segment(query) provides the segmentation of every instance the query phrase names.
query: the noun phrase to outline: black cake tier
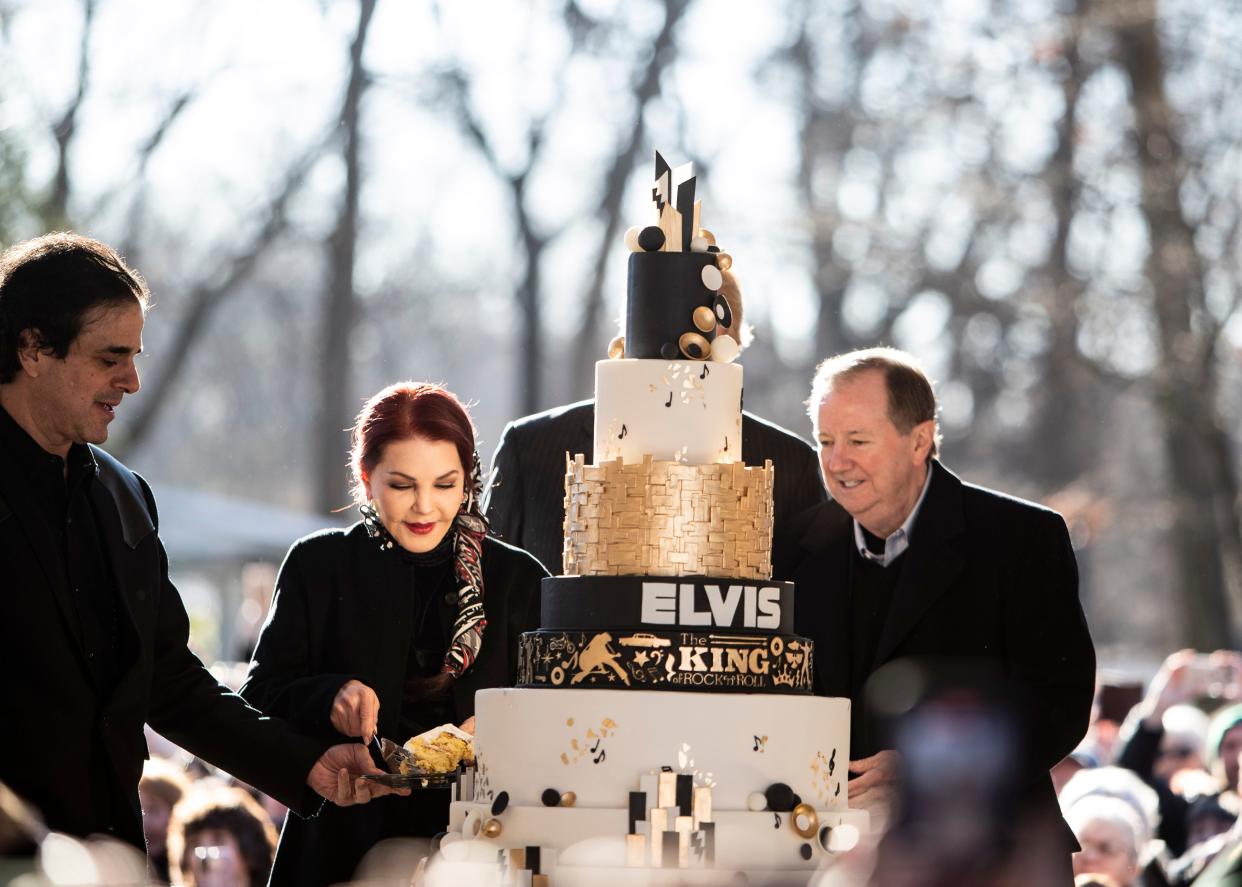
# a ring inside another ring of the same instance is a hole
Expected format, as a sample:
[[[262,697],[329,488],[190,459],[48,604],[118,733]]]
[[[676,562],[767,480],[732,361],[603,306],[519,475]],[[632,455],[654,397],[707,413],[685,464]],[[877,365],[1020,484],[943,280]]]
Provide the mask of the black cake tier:
[[[671,631],[565,630],[543,630],[521,634],[519,648],[518,686],[533,688],[582,688],[806,694],[812,693],[813,656],[812,643],[805,638],[784,634],[758,634],[751,632],[680,629]]]
[[[627,308],[625,332],[625,356],[629,358],[652,359],[680,359],[682,354],[679,341],[686,332],[695,332],[709,342],[714,336],[714,330],[705,332],[694,325],[693,317],[696,307],[713,308],[716,294],[702,280],[703,268],[716,265],[715,255],[710,252],[634,252],[629,256]]]
[[[686,690],[809,694],[812,690],[812,642],[792,634],[794,615],[794,584],[701,576],[562,576],[543,579],[541,630],[520,636],[519,687],[606,687],[612,689]]]
[[[763,634],[791,634],[794,629],[794,583],[758,582],[754,579],[689,576],[590,576],[574,577],[560,576],[542,579],[541,629],[596,629],[646,631],[654,630],[735,631]]]

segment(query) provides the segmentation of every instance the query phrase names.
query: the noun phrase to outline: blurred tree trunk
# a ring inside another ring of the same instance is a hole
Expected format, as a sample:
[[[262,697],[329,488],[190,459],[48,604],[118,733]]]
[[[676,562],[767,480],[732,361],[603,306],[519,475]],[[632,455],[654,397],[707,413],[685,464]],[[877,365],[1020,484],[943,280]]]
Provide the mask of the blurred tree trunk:
[[[543,406],[542,363],[543,358],[541,261],[543,252],[555,235],[540,229],[527,202],[527,184],[540,156],[547,122],[546,116],[531,120],[526,136],[527,158],[523,168],[515,172],[509,171],[502,162],[482,123],[471,108],[467,76],[459,69],[449,69],[440,78],[461,129],[508,191],[524,263],[522,276],[515,290],[520,325],[516,353],[519,366],[516,400],[521,414],[533,413]],[[552,101],[548,113],[555,109],[558,102]]]
[[[78,117],[89,87],[91,72],[90,57],[90,45],[93,32],[96,0],[82,0],[83,19],[78,51],[77,79],[74,93],[59,119],[52,125],[52,133],[56,148],[56,165],[53,175],[51,189],[41,211],[41,223],[44,231],[53,231],[70,227],[68,204],[71,191],[71,177],[69,168],[71,147],[77,132]]]
[[[1180,200],[1185,174],[1182,150],[1173,126],[1173,111],[1164,90],[1166,72],[1157,29],[1156,0],[1134,0],[1125,4],[1107,3],[1101,7],[1109,15],[1121,63],[1130,80],[1135,121],[1135,146],[1141,171],[1142,207],[1151,235],[1145,274],[1152,288],[1160,361],[1154,382],[1169,470],[1175,524],[1173,534],[1178,595],[1185,607],[1187,641],[1196,648],[1209,650],[1229,646],[1236,635],[1229,613],[1242,613],[1242,537],[1237,510],[1239,485],[1234,473],[1228,438],[1217,417],[1216,404],[1219,388],[1216,332],[1206,336],[1205,268],[1194,242],[1194,231],[1183,212]]]
[[[852,46],[855,54],[848,100],[836,109],[829,107],[820,96],[817,84],[820,76],[816,51],[817,41],[812,23],[814,4],[801,0],[797,4],[799,27],[793,42],[783,52],[793,70],[797,87],[793,102],[800,121],[798,137],[799,159],[796,182],[809,226],[811,273],[819,304],[812,364],[862,344],[852,334],[843,320],[842,308],[853,271],[835,252],[833,241],[840,219],[836,206],[836,188],[825,189],[819,180],[826,162],[840,163],[851,146],[859,102],[858,90],[862,70],[875,46],[873,39],[861,22],[862,12],[856,2],[841,14],[842,25],[851,24],[858,34]]]
[[[1081,184],[1074,168],[1079,93],[1088,75],[1077,45],[1084,25],[1084,10],[1077,0],[1062,19],[1065,34],[1057,56],[1065,64],[1061,84],[1065,109],[1056,127],[1056,147],[1042,175],[1056,216],[1054,239],[1046,265],[1033,276],[1029,293],[1046,310],[1049,322],[1049,336],[1030,432],[1018,448],[1024,471],[1046,488],[1059,488],[1073,481],[1094,463],[1099,447],[1100,376],[1090,368],[1078,349],[1079,323],[1077,308],[1084,290],[1082,282],[1070,273],[1069,244],[1071,225],[1079,206]]]
[[[360,0],[358,26],[350,50],[350,67],[340,117],[341,155],[345,173],[345,182],[335,226],[326,243],[328,284],[323,310],[319,353],[319,402],[314,431],[315,448],[314,503],[319,511],[326,513],[347,503],[345,464],[349,438],[346,429],[353,413],[348,404],[351,380],[350,339],[356,323],[358,311],[354,280],[359,224],[359,206],[362,177],[359,158],[360,140],[360,106],[369,81],[363,60],[368,30],[378,0]]]
[[[639,159],[646,137],[645,112],[653,100],[661,94],[661,74],[670,67],[678,54],[674,33],[691,0],[665,0],[663,24],[653,43],[652,51],[644,66],[636,70],[633,78],[634,104],[630,122],[620,129],[630,134],[605,175],[599,215],[604,221],[600,241],[583,304],[583,312],[575,342],[573,369],[569,376],[585,386],[593,377],[593,364],[606,354],[605,344],[614,334],[614,324],[601,322],[600,318],[605,300],[603,291],[608,257],[617,247],[621,239],[625,186]]]

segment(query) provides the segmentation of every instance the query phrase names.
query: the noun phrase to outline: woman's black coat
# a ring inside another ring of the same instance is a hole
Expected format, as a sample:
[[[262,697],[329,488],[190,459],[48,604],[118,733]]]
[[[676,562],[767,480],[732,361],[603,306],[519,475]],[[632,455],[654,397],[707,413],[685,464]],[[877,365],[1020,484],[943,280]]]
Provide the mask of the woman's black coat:
[[[359,523],[348,530],[326,530],[295,543],[281,569],[272,609],[258,643],[241,696],[266,713],[286,718],[309,735],[342,740],[330,723],[331,705],[340,686],[355,678],[372,688],[380,699],[378,734],[400,743],[409,738],[397,735],[413,627],[414,593],[410,565],[398,552],[382,550]],[[435,834],[446,826],[447,789],[404,796],[387,796],[360,806],[342,808],[328,804],[314,820],[287,817],[270,883],[300,885],[330,884],[351,879],[360,859],[371,846],[387,837]],[[530,554],[489,537],[483,545],[484,608],[488,622],[478,660],[453,686],[453,699],[459,722],[473,715],[475,690],[512,685],[516,676],[519,634],[539,627],[540,581],[548,573]]]

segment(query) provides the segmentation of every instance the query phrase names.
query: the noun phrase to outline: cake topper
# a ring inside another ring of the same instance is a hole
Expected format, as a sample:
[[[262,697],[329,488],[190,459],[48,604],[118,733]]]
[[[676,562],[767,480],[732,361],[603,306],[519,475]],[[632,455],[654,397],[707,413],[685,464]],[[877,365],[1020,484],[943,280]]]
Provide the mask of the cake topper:
[[[656,224],[629,227],[624,238],[630,253],[625,335],[610,343],[609,356],[650,359],[730,362],[738,352],[728,343],[714,345],[720,331],[729,329],[727,304],[723,312],[718,306],[721,290],[728,282],[722,272],[731,265],[731,257],[719,251],[714,233],[701,227],[701,202],[695,199],[697,180],[691,162],[673,169],[658,151],[655,155],[655,181],[651,190]]]

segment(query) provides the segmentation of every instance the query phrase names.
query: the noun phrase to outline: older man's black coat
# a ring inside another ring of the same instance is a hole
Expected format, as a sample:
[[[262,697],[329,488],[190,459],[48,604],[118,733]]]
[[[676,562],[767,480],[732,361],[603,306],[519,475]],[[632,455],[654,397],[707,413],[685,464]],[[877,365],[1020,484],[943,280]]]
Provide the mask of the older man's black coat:
[[[144,480],[98,448],[90,447],[98,468],[87,490],[138,656],[123,664],[119,684],[101,693],[92,682],[72,594],[53,534],[64,529],[49,526],[32,499],[34,494],[16,459],[0,444],[0,647],[3,657],[3,688],[0,693],[0,779],[39,808],[50,828],[76,835],[109,834],[143,849],[144,841],[137,787],[146,753],[143,722],[179,745],[251,783],[295,809],[314,811],[320,800],[305,786],[306,775],[328,745],[297,735],[284,724],[265,717],[220,685],[187,647],[189,620],[179,595],[170,582],[152,494]]]
[[[486,502],[487,515],[494,532],[503,540],[532,552],[549,570],[558,571],[562,562],[566,455],[582,454],[589,462],[593,460],[594,400],[586,400],[519,419],[506,426],[494,455]],[[826,499],[816,454],[807,442],[786,430],[745,411],[742,415],[742,455],[746,466],[762,466],[767,459],[774,463],[774,562],[783,561],[782,545],[796,516]],[[788,578],[777,571],[773,578]]]
[[[1028,808],[1050,814],[1058,810],[1048,770],[1076,746],[1088,726],[1095,679],[1094,650],[1079,600],[1076,562],[1063,518],[1047,508],[964,483],[935,460],[930,485],[915,522],[890,611],[865,675],[853,674],[850,577],[854,546],[852,518],[833,501],[801,517],[801,563],[791,571],[796,587],[796,630],[815,641],[816,693],[853,698],[851,759],[865,757],[883,748],[875,712],[859,690],[867,676],[893,660],[912,659],[935,663],[971,663],[1006,680],[1019,711],[1026,748],[1018,776],[1019,791]]]
[[[378,735],[401,743],[410,737],[397,735],[411,642],[415,594],[408,567],[398,552],[382,550],[360,522],[347,530],[327,530],[296,542],[281,569],[272,609],[257,646],[241,696],[268,713],[289,719],[298,728],[330,740],[345,741],[330,724],[331,707],[339,688],[354,678],[372,688],[380,700]],[[288,819],[282,833],[270,883],[301,887],[350,880],[362,856],[378,841],[391,837],[435,834],[447,826],[447,789],[406,796],[389,796],[350,808],[326,807],[315,820]],[[488,537],[483,548],[484,608],[488,622],[477,661],[451,688],[458,722],[473,715],[476,690],[513,685],[516,676],[519,634],[539,627],[540,581],[547,573],[528,553]]]

